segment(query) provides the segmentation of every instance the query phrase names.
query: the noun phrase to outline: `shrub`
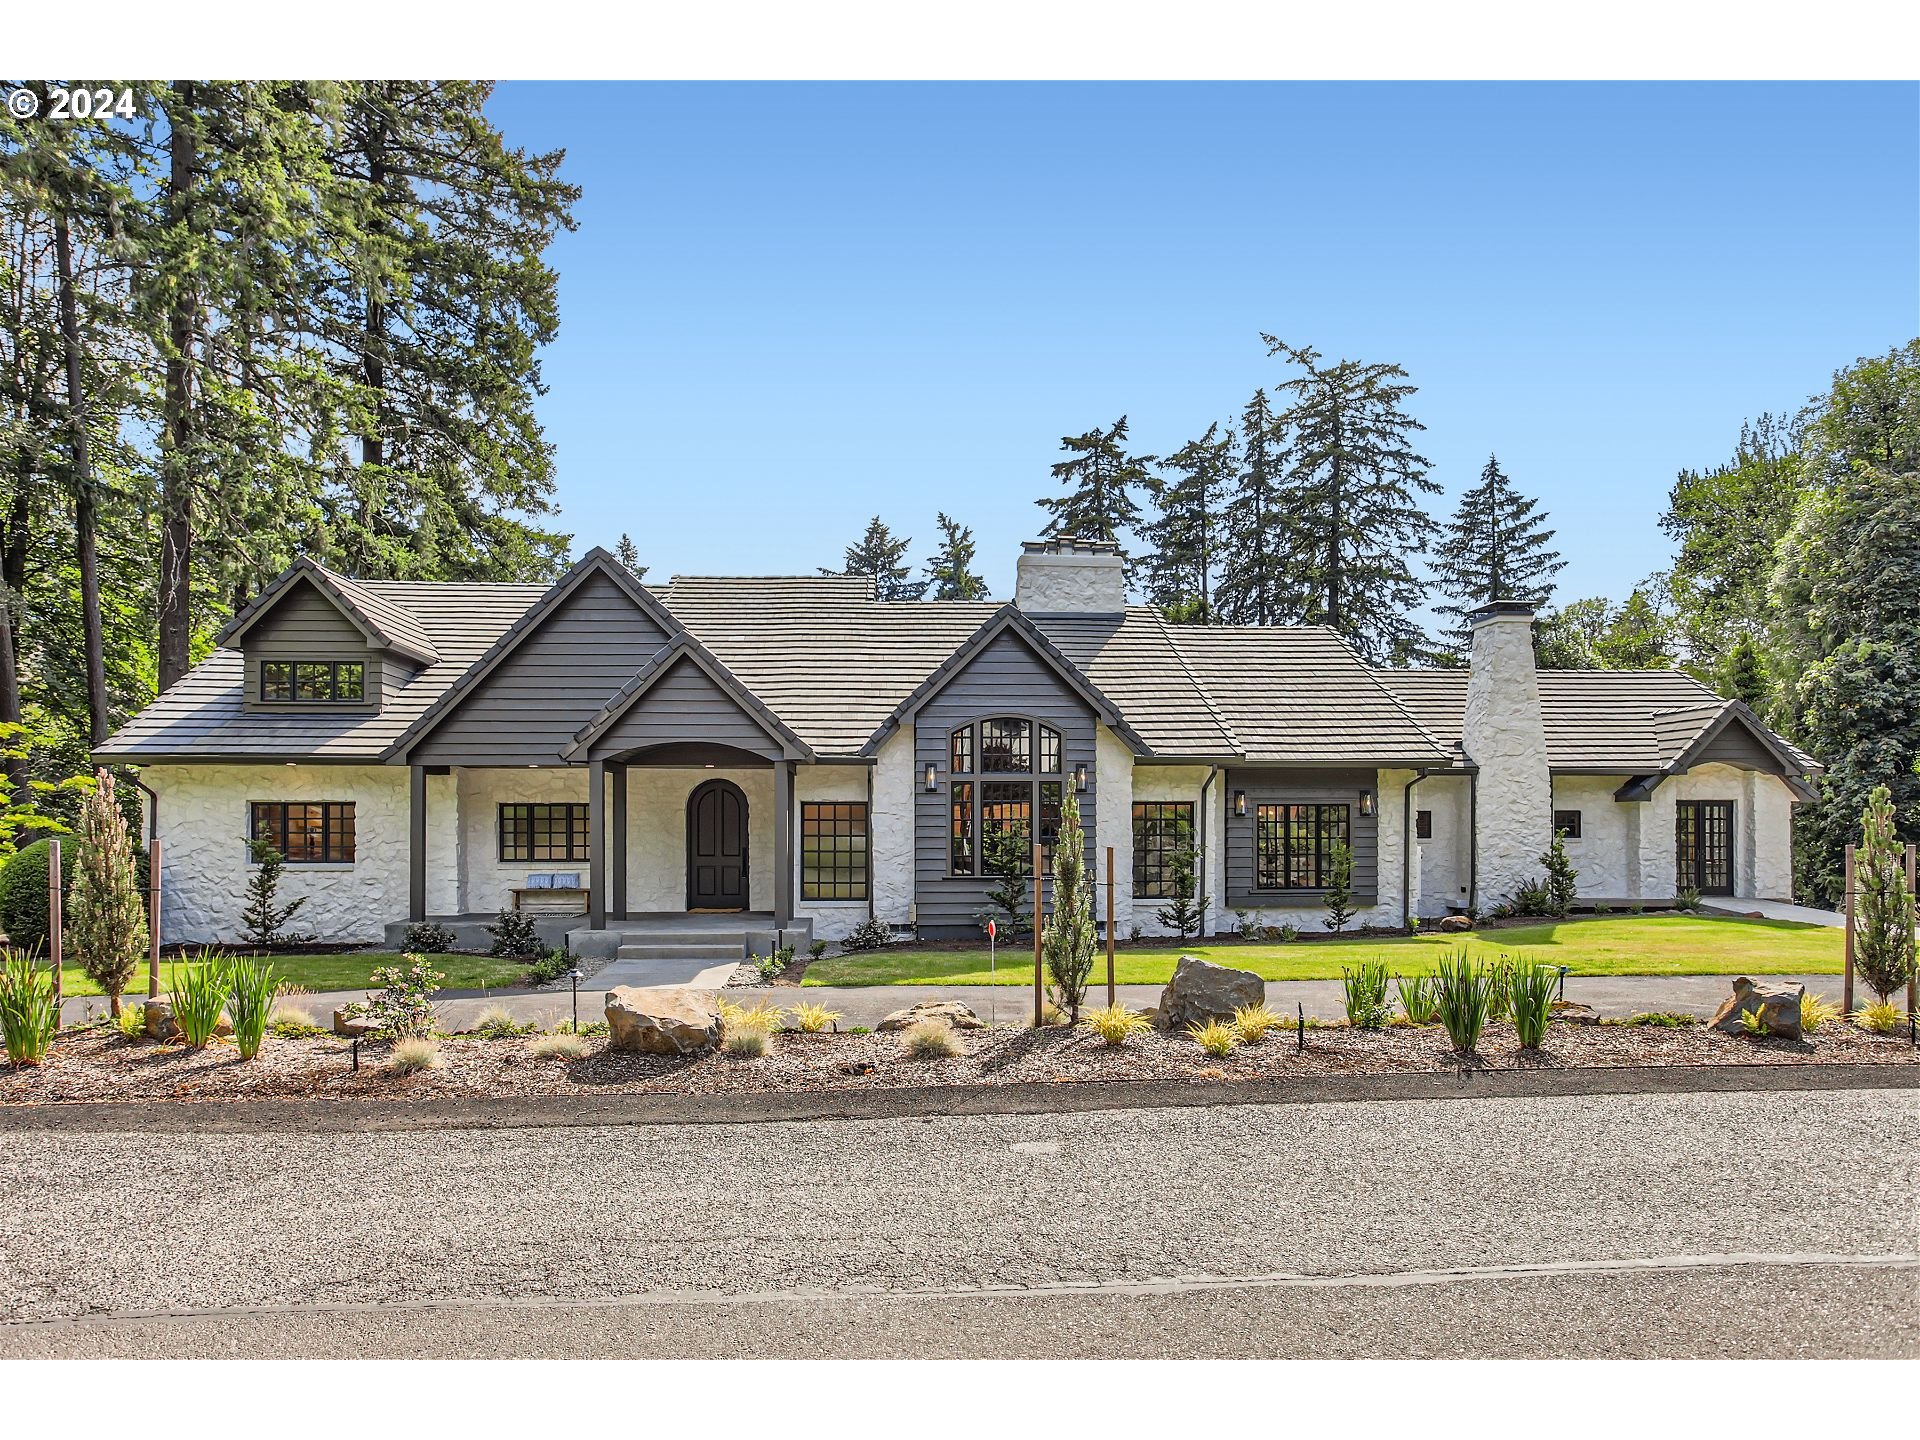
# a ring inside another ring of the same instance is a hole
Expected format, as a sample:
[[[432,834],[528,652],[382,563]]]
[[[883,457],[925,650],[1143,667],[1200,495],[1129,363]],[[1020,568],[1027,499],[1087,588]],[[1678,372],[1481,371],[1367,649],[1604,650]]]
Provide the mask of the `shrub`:
[[[1187,1031],[1188,1036],[1208,1054],[1221,1058],[1229,1056],[1238,1044],[1238,1035],[1234,1026],[1218,1021],[1212,1021],[1206,1024],[1190,1026]]]
[[[1086,864],[1086,847],[1076,792],[1066,787],[1052,860],[1054,909],[1041,941],[1045,968],[1071,1024],[1077,1023],[1092,970],[1097,939],[1095,884]]]
[[[1813,1033],[1819,1030],[1823,1025],[1840,1017],[1841,1013],[1840,1007],[1823,996],[1810,992],[1804,992],[1801,1003],[1801,1025],[1804,1033]]]
[[[758,1058],[765,1055],[771,1043],[771,1037],[768,1030],[757,1025],[728,1026],[723,1033],[721,1048],[724,1053],[741,1058]]]
[[[433,970],[421,956],[409,954],[402,957],[407,963],[406,967],[392,966],[375,970],[370,978],[376,988],[368,998],[365,1013],[374,1020],[377,1032],[398,1039],[429,1037],[435,1027],[436,1020],[431,997],[445,979],[444,973]]]
[[[45,839],[22,848],[0,865],[0,932],[7,934],[14,948],[24,953],[45,952],[49,945],[48,876],[50,845]],[[71,888],[76,860],[75,847],[70,841],[62,845],[63,892]]]
[[[823,939],[816,939],[809,944],[808,951],[810,959],[816,961],[822,958],[829,947],[828,942]]]
[[[126,1004],[112,1022],[123,1037],[129,1040],[136,1040],[144,1034],[145,1026],[144,1007]]]
[[[1592,906],[1592,913],[1596,916],[1603,916],[1612,914],[1612,907],[1603,901],[1595,901]]]
[[[1510,1018],[1512,1013],[1512,995],[1516,962],[1503,953],[1487,966],[1489,982],[1488,1019],[1496,1021]]]
[[[1500,918],[1541,916],[1549,914],[1552,902],[1547,883],[1543,880],[1530,880],[1522,883],[1502,905],[1495,907],[1495,915]]]
[[[1430,976],[1396,977],[1395,985],[1404,1017],[1410,1024],[1421,1025],[1433,1023],[1437,1014],[1437,998],[1435,982]]]
[[[1195,862],[1196,856],[1192,845],[1191,824],[1181,817],[1175,821],[1175,847],[1168,858],[1166,876],[1170,889],[1169,903],[1154,914],[1157,922],[1176,931],[1179,941],[1184,942],[1190,932],[1197,933],[1201,923],[1201,912],[1195,902],[1196,886]]]
[[[1743,1033],[1750,1038],[1763,1038],[1769,1034],[1769,1027],[1763,1011],[1758,1009],[1744,1010],[1740,1013],[1740,1021]]]
[[[237,1047],[243,1060],[250,1060],[256,1057],[261,1047],[277,991],[277,980],[272,966],[267,960],[244,956],[230,961],[227,967],[227,1009]]]
[[[1128,1039],[1150,1028],[1150,1022],[1143,1016],[1122,1005],[1116,1004],[1090,1011],[1086,1017],[1086,1024],[1107,1046],[1116,1047],[1124,1045]]]
[[[951,1028],[938,1020],[922,1020],[902,1033],[901,1046],[906,1057],[916,1060],[931,1060],[949,1058],[959,1055],[962,1049],[959,1039]]]
[[[517,1022],[510,1011],[502,1005],[494,1004],[486,1007],[476,1018],[471,1028],[474,1033],[488,1039],[499,1039],[534,1033],[538,1027],[530,1022],[524,1024]]]
[[[1897,838],[1890,791],[1883,785],[1873,788],[1862,815],[1862,840],[1856,851],[1855,962],[1859,973],[1883,1003],[1908,982],[1915,968],[1915,907],[1904,873],[1904,848]]]
[[[497,912],[495,920],[484,928],[493,938],[491,952],[495,957],[532,961],[544,954],[544,946],[538,935],[534,917],[528,912],[504,908]]]
[[[982,874],[993,877],[996,883],[987,890],[987,898],[993,907],[989,917],[996,920],[1001,937],[1012,940],[1026,933],[1031,928],[1031,917],[1025,908],[1027,898],[1032,846],[1025,823],[1015,822],[984,836],[981,851]]]
[[[1239,1007],[1235,1011],[1233,1024],[1239,1039],[1245,1043],[1256,1043],[1264,1039],[1267,1034],[1285,1023],[1283,1016],[1273,1010],[1263,1001],[1256,1004]]]
[[[253,868],[248,881],[246,906],[241,915],[244,936],[249,944],[261,948],[269,948],[275,944],[285,923],[304,907],[305,897],[296,898],[284,906],[278,904],[278,889],[284,870],[284,857],[270,842],[259,839],[248,839],[248,845]]]
[[[419,954],[440,954],[452,951],[458,939],[451,929],[434,922],[421,921],[409,924],[405,932],[405,948],[407,952]]]
[[[1463,955],[1455,957],[1443,957],[1439,960],[1436,987],[1437,1012],[1448,1033],[1453,1049],[1461,1055],[1474,1054],[1488,1017],[1493,983],[1489,967]]]
[[[10,949],[0,952],[0,1035],[4,1040],[8,1061],[16,1067],[41,1064],[59,1029],[59,1005],[54,998],[52,972],[35,964],[31,954]]]
[[[1388,972],[1384,963],[1364,962],[1355,969],[1342,968],[1345,1010],[1349,1024],[1357,1029],[1379,1029],[1385,1024],[1391,1013],[1387,1000]]]
[[[1553,967],[1536,963],[1516,964],[1510,975],[1510,993],[1511,1009],[1521,1049],[1537,1051],[1546,1036],[1558,974]]]
[[[170,995],[173,1020],[185,1044],[194,1049],[203,1049],[212,1041],[228,998],[226,959],[204,948],[195,963],[180,962],[173,967]]]
[[[1626,1019],[1623,1023],[1630,1026],[1666,1028],[1681,1028],[1698,1023],[1693,1015],[1681,1013],[1653,1011],[1655,1012],[1637,1012]]]
[[[1270,929],[1268,933],[1271,938],[1281,943],[1293,943],[1297,941],[1300,933],[1297,927],[1290,922],[1286,922],[1275,929]]]
[[[1701,892],[1697,887],[1680,887],[1676,895],[1676,909],[1683,912],[1691,913],[1700,911],[1702,900]]]
[[[1342,840],[1330,847],[1328,854],[1328,872],[1325,902],[1328,912],[1324,922],[1325,928],[1336,933],[1342,931],[1355,915],[1352,899],[1353,852],[1350,845]]]
[[[311,1013],[302,1007],[284,999],[275,1002],[269,1014],[268,1029],[279,1038],[294,1038],[323,1034],[322,1028],[315,1024]]]
[[[550,984],[564,976],[573,966],[572,957],[564,949],[556,948],[548,951],[529,966],[525,983],[532,985]]]
[[[1857,1009],[1852,1018],[1862,1028],[1877,1034],[1889,1034],[1896,1030],[1908,1017],[1895,1003],[1882,1000]]]
[[[793,961],[796,949],[791,946],[779,946],[767,955],[755,957],[754,962],[757,973],[763,983],[771,984],[779,979]]]
[[[1578,872],[1567,855],[1564,844],[1565,831],[1555,831],[1547,851],[1540,857],[1545,871],[1542,887],[1544,906],[1541,913],[1553,918],[1565,918],[1577,899]]]
[[[887,927],[876,919],[870,918],[856,927],[841,943],[842,950],[848,952],[866,951],[881,948],[889,944],[891,938]]]
[[[442,1069],[445,1063],[440,1047],[436,1041],[427,1036],[411,1036],[397,1040],[390,1052],[384,1068],[391,1073],[404,1076],[424,1071]]]
[[[826,1030],[841,1018],[839,1012],[833,1012],[823,1004],[808,1002],[792,1006],[791,1014],[796,1028],[803,1033],[818,1033]]]
[[[570,1033],[558,1033],[537,1037],[530,1046],[530,1053],[534,1058],[575,1060],[583,1058],[591,1052],[592,1046],[583,1036]]]
[[[86,974],[108,996],[110,1012],[117,1017],[121,1011],[121,995],[147,950],[148,928],[127,823],[116,801],[112,774],[101,769],[82,805],[77,868],[73,876],[65,926],[68,944]]]

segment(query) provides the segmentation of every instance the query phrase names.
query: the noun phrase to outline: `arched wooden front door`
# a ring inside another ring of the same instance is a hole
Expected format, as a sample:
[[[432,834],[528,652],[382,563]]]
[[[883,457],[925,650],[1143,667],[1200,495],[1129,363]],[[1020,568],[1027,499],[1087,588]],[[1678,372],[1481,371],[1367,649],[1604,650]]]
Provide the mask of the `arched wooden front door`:
[[[730,781],[715,778],[700,785],[691,793],[687,808],[687,903],[689,910],[745,910],[748,903],[747,857],[748,809],[744,793]]]

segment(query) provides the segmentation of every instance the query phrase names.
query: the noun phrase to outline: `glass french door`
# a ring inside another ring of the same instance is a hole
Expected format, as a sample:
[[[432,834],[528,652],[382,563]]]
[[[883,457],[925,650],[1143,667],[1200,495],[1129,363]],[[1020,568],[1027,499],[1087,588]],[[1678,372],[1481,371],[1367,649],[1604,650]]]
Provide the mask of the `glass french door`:
[[[1704,895],[1731,895],[1733,891],[1733,853],[1734,803],[1730,801],[1681,801],[1677,803],[1676,826],[1676,884],[1679,889],[1694,888]]]

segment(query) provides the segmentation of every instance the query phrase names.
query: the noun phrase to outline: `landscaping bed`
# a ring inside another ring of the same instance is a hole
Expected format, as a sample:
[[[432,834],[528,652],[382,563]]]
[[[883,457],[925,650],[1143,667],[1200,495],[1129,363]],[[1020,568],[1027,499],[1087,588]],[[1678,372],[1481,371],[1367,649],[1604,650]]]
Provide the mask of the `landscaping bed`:
[[[1845,1022],[1830,1022],[1805,1041],[1724,1036],[1699,1023],[1674,1027],[1554,1022],[1540,1051],[1522,1052],[1511,1024],[1489,1024],[1478,1054],[1463,1062],[1438,1026],[1395,1026],[1371,1032],[1330,1025],[1308,1028],[1303,1052],[1292,1029],[1280,1030],[1216,1059],[1183,1035],[1144,1034],[1111,1048],[1087,1030],[1003,1028],[956,1032],[961,1054],[947,1059],[911,1060],[896,1034],[778,1033],[765,1056],[749,1058],[718,1053],[676,1058],[609,1051],[605,1036],[584,1037],[590,1049],[579,1059],[536,1057],[534,1036],[451,1036],[437,1042],[443,1067],[397,1076],[383,1069],[390,1046],[363,1040],[358,1072],[347,1043],[329,1036],[269,1037],[256,1060],[243,1062],[228,1042],[197,1051],[175,1044],[126,1039],[110,1026],[65,1032],[41,1066],[0,1071],[0,1105],[157,1100],[213,1102],[276,1098],[397,1100],[644,1093],[807,1092],[955,1085],[1178,1080],[1208,1082],[1337,1075],[1594,1068],[1920,1063],[1904,1032],[1877,1036]]]

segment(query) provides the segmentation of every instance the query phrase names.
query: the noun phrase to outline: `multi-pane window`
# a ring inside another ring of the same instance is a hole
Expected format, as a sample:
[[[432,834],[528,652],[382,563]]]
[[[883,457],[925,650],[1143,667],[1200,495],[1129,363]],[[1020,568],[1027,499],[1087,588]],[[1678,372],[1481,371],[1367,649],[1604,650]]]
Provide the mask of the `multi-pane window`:
[[[506,862],[588,861],[589,857],[589,806],[585,804],[504,803],[498,807],[499,860]]]
[[[286,861],[296,863],[352,863],[355,857],[355,802],[253,802],[251,806],[251,838],[270,844]]]
[[[1554,810],[1552,819],[1553,829],[1562,834],[1568,839],[1580,839],[1582,831],[1582,812],[1578,810]]]
[[[305,702],[358,703],[365,699],[365,664],[359,661],[268,661],[261,662],[261,699],[265,702],[292,703]]]
[[[801,805],[801,838],[802,896],[808,900],[865,900],[868,894],[868,807],[862,802],[806,802]]]
[[[1344,804],[1259,804],[1255,822],[1255,888],[1265,890],[1325,888],[1331,879],[1334,847],[1348,842],[1350,807]]]
[[[1190,802],[1135,802],[1132,809],[1133,861],[1133,894],[1138,898],[1171,898],[1174,893],[1174,873],[1184,852],[1187,864],[1191,865],[1194,834],[1194,805]]]
[[[953,730],[948,746],[952,775],[949,791],[950,872],[959,876],[986,872],[985,853],[995,837],[1012,834],[1022,838],[1028,858],[1036,831],[1043,848],[1043,863],[1049,863],[1060,824],[1065,792],[1064,745],[1059,730],[1021,717],[992,717]]]

